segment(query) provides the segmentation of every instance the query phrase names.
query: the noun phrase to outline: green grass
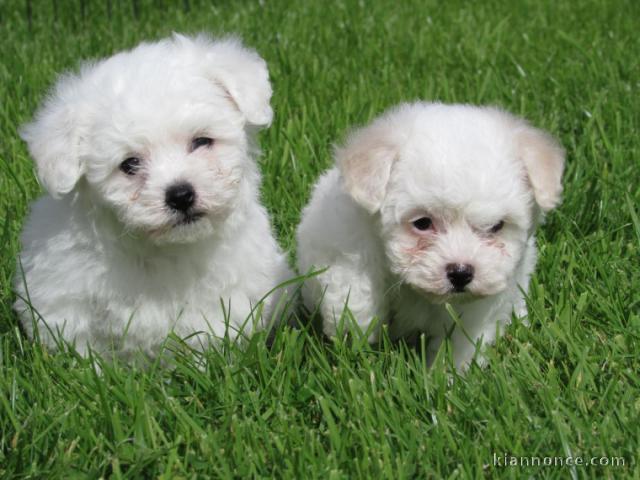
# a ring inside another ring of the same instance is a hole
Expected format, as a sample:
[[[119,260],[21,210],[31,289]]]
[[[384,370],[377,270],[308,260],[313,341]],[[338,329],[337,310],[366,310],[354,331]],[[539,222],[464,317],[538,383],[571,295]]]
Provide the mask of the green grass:
[[[3,213],[0,226],[0,477],[196,477],[383,478],[450,477],[640,478],[640,265],[640,67],[640,3],[633,1],[454,1],[228,2],[167,1],[43,2],[0,2],[0,208]],[[11,309],[11,285],[21,226],[30,202],[40,191],[16,127],[29,119],[58,72],[74,67],[80,59],[99,57],[172,32],[236,32],[268,60],[274,88],[275,122],[261,136],[264,197],[283,245],[293,251],[295,226],[315,178],[330,163],[331,144],[342,139],[350,126],[361,124],[397,102],[416,98],[501,105],[559,136],[568,153],[564,202],[539,232],[540,260],[528,300],[532,327],[515,324],[490,352],[490,365],[458,379],[443,355],[429,371],[420,352],[386,344],[375,350],[359,343],[328,345],[305,330],[280,329],[270,350],[260,335],[242,349],[229,345],[205,352],[206,368],[199,369],[193,355],[178,356],[173,370],[157,365],[145,370],[116,363],[103,365],[99,375],[92,362],[67,351],[51,355],[22,337]],[[624,457],[623,467],[500,467],[493,464],[493,455]]]

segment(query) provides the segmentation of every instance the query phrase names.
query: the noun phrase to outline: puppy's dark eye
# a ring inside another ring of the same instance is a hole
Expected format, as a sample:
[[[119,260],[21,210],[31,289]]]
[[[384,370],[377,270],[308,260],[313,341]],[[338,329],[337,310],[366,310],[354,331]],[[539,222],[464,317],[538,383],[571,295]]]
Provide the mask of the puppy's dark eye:
[[[491,227],[490,230],[491,233],[496,233],[501,230],[504,226],[504,221],[501,221]]]
[[[123,172],[128,175],[135,175],[141,166],[141,159],[136,157],[129,157],[120,164],[119,169]]]
[[[203,147],[209,147],[214,144],[214,140],[210,138],[206,137],[197,137],[192,140],[191,145],[191,151],[195,151],[197,149]]]
[[[422,217],[418,219],[417,219],[412,222],[412,224],[417,230],[421,231],[425,231],[432,227],[432,221],[430,218],[426,217]]]

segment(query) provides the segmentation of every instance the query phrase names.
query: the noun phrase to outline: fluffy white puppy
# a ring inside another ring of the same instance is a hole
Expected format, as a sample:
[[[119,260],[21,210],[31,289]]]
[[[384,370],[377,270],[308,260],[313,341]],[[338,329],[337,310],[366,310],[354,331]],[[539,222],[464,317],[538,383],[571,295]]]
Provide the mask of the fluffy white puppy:
[[[261,322],[252,317],[262,298],[289,275],[286,260],[273,237],[267,212],[259,202],[259,170],[254,158],[253,131],[272,121],[271,90],[267,67],[262,58],[233,38],[215,41],[203,35],[192,38],[178,35],[155,43],[145,43],[99,62],[84,64],[79,73],[62,76],[33,122],[20,131],[35,161],[39,179],[49,193],[34,203],[22,235],[22,246],[15,283],[18,299],[14,305],[29,336],[36,327],[42,340],[53,348],[56,334],[73,343],[82,354],[89,346],[98,351],[113,349],[118,355],[137,351],[153,353],[171,331],[200,347],[203,337],[245,334],[271,321],[279,295],[270,295],[261,306]]]
[[[556,206],[560,199],[564,156],[562,148],[549,135],[497,108],[417,103],[402,105],[381,116],[370,125],[352,134],[344,147],[337,150],[337,166],[320,177],[298,230],[298,257],[300,272],[329,267],[321,274],[307,280],[302,291],[306,306],[313,311],[318,305],[326,335],[334,336],[346,304],[362,331],[370,331],[370,342],[379,338],[379,323],[388,323],[392,338],[409,337],[421,332],[430,337],[428,354],[430,362],[445,338],[450,337],[454,362],[459,369],[469,365],[480,342],[491,343],[502,327],[510,322],[513,310],[519,317],[526,314],[524,294],[536,262],[535,229],[543,214]],[[450,304],[456,314],[448,312],[445,304]],[[371,322],[377,317],[381,321],[374,327]]]

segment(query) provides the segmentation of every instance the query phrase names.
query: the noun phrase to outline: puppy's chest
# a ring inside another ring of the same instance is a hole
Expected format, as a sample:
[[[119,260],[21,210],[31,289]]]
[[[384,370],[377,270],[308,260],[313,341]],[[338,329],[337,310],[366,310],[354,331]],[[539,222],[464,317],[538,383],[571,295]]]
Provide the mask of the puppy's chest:
[[[150,302],[154,304],[165,305],[176,303],[189,303],[202,296],[203,291],[217,288],[209,270],[202,263],[172,258],[158,258],[134,257],[127,257],[113,258],[107,264],[103,292],[108,293],[108,297],[117,298],[121,303],[132,306]]]
[[[392,314],[391,332],[394,337],[400,337],[420,331],[432,336],[447,335],[454,326],[476,331],[486,325],[504,324],[509,321],[513,305],[508,293],[487,297],[466,303],[434,304],[409,287],[403,286],[398,291],[391,304]]]
[[[430,334],[436,335],[450,325],[451,321],[444,307],[440,305],[433,304],[407,286],[401,286],[392,299],[391,304],[391,329],[395,336],[403,336],[416,331],[424,332]]]

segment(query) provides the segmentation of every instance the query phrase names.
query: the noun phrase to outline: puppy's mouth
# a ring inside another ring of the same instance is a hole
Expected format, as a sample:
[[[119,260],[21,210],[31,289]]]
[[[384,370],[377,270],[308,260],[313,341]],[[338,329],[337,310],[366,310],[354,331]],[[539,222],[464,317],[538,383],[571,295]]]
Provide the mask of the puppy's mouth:
[[[180,215],[182,216],[175,222],[173,226],[176,227],[190,225],[196,223],[205,216],[205,212],[201,211],[195,211],[191,212],[187,212]]]
[[[452,301],[459,302],[463,302],[469,300],[475,299],[480,297],[483,295],[478,295],[463,287],[464,288],[453,287],[450,291],[446,296]]]
[[[431,296],[434,303],[465,303],[482,298],[482,295],[478,295],[473,293],[468,290],[461,290],[453,289],[448,292],[444,294],[436,295]]]
[[[502,292],[505,288],[493,288],[489,289],[469,288],[468,286],[461,288],[453,287],[446,293],[440,297],[443,302],[460,303],[465,303],[496,295]]]
[[[484,295],[473,292],[466,288],[462,289],[452,288],[444,292],[440,291],[440,292],[429,291],[418,288],[421,294],[431,302],[435,304],[452,303],[457,303],[459,304],[473,301],[483,297]]]

